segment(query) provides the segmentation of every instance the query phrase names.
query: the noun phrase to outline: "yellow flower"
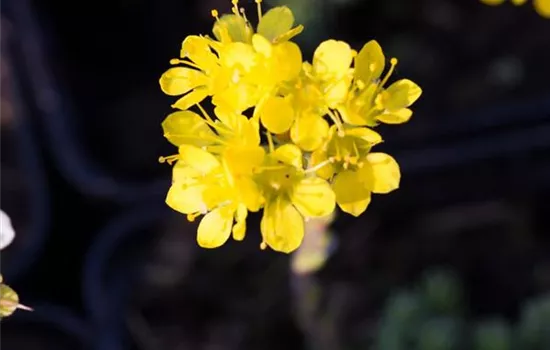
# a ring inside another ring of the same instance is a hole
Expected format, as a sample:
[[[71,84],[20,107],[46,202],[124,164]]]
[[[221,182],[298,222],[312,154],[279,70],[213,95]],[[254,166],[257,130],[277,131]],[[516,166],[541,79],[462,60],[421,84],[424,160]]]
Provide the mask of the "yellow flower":
[[[413,115],[409,107],[421,96],[421,89],[409,79],[401,79],[385,87],[398,61],[391,58],[389,70],[383,75],[386,59],[377,41],[369,41],[358,53],[343,41],[329,40],[322,42],[315,51],[311,63],[303,62],[300,47],[289,40],[302,31],[303,26],[294,26],[294,16],[288,7],[276,7],[262,14],[261,0],[256,0],[259,22],[254,29],[236,0],[232,0],[232,14],[219,16],[216,10],[211,11],[216,20],[212,30],[214,37],[190,35],[183,41],[180,58],[170,61],[176,66],[167,70],[160,79],[161,89],[167,94],[182,97],[171,106],[179,110],[168,115],[162,124],[164,135],[170,143],[178,147],[178,154],[160,158],[161,162],[174,163],[172,184],[165,200],[171,208],[185,214],[190,222],[202,215],[197,232],[197,240],[200,247],[213,248],[221,246],[232,236],[237,241],[245,238],[247,213],[263,210],[261,223],[262,247],[288,253],[296,250],[305,238],[304,221],[333,215],[337,204],[344,212],[359,216],[371,201],[371,193],[387,193],[399,188],[400,169],[395,159],[385,153],[372,153],[372,146],[382,142],[382,136],[371,129],[379,123],[396,124],[405,122]],[[200,103],[207,97],[214,107],[213,116],[208,114]],[[317,266],[327,256],[323,255],[311,261]],[[266,136],[267,145],[262,144],[262,133]]]
[[[289,253],[298,248],[304,236],[304,218],[319,217],[326,216],[333,212],[335,205],[335,196],[328,183],[322,179],[303,171],[303,154],[297,146],[290,144],[286,144],[272,151],[266,158],[266,162],[260,174],[258,174],[258,179],[262,186],[265,198],[264,214],[261,223],[261,231],[265,244],[277,251]]]
[[[378,193],[382,194],[391,192],[399,187],[400,177],[400,172],[399,167],[395,159],[388,155],[383,153],[369,153],[366,158],[363,166],[352,170],[346,170],[335,176],[332,188],[336,197],[336,201],[341,209],[345,212],[355,216],[358,216],[365,211],[371,200],[371,193]]]
[[[338,133],[337,127],[333,125],[330,129],[329,134],[329,138],[325,145],[312,153],[311,161],[316,170],[317,175],[326,179],[330,179],[336,174],[345,170],[359,168],[363,166],[363,162],[374,145],[382,142],[382,136],[375,131],[365,127],[347,127],[343,130],[343,134]]]
[[[539,15],[545,18],[549,18],[550,20],[550,0],[533,0],[535,9]]]
[[[257,187],[248,177],[241,160],[240,167],[235,167],[227,157],[219,159],[210,153],[195,146],[183,145],[180,149],[178,160],[174,168],[173,183],[168,192],[166,203],[175,210],[187,215],[188,219],[192,221],[201,214],[205,214],[198,227],[197,240],[200,246],[206,248],[215,248],[224,244],[232,233],[235,240],[242,240],[245,235],[247,214],[249,209],[256,211],[260,208],[263,198]],[[256,158],[252,157],[250,169],[263,160],[263,149],[259,148]],[[235,171],[231,173],[230,167],[232,164]],[[251,169],[249,175],[253,174]]]
[[[329,108],[333,109],[346,98],[352,78],[352,71],[350,68],[355,53],[348,44],[342,41],[329,40],[320,44],[314,53],[312,66],[310,73],[318,83],[326,105]]]
[[[171,64],[184,64],[184,67],[174,67],[167,70],[161,77],[159,82],[163,92],[169,95],[174,96],[185,95],[174,104],[180,109],[184,110],[201,101],[208,96],[213,94],[223,89],[227,83],[227,71],[223,70],[219,63],[218,57],[212,52],[210,42],[206,39],[202,37],[193,35],[188,37],[183,41],[180,55],[182,59],[175,59],[171,60]]]
[[[550,18],[550,0],[533,0],[533,5],[537,13],[541,16],[545,18]],[[487,5],[494,6],[503,4],[507,0],[481,0],[481,2]],[[510,0],[514,5],[519,6],[525,4],[528,0]]]
[[[353,85],[344,103],[337,107],[338,111],[344,122],[354,125],[376,126],[380,122],[391,124],[400,124],[408,121],[412,115],[412,111],[408,108],[419,98],[422,92],[419,86],[410,80],[406,79],[399,80],[386,89],[383,88],[393,72],[398,60],[394,58],[390,59],[391,66],[382,80],[380,78],[385,66],[385,57],[379,44],[375,41],[369,41],[361,50],[355,58],[354,65],[354,74]]]

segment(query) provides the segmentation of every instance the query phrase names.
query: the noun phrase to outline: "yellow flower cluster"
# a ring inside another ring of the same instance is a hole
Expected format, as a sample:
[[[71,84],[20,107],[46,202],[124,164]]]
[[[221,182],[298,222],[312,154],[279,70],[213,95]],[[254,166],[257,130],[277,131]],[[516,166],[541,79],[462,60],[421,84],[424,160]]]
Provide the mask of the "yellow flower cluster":
[[[533,5],[535,9],[539,15],[546,18],[550,18],[550,0],[533,0]],[[482,3],[492,6],[501,5],[508,0],[481,0]],[[515,5],[519,6],[525,4],[528,0],[509,0]]]
[[[183,41],[180,58],[170,61],[174,66],[166,71],[160,79],[161,89],[168,95],[181,96],[173,105],[176,111],[167,116],[162,125],[165,137],[179,149],[178,154],[160,158],[162,162],[174,163],[172,185],[168,192],[166,202],[172,208],[187,215],[190,221],[204,214],[198,227],[197,240],[200,247],[213,248],[221,246],[232,236],[236,241],[245,238],[247,213],[263,210],[261,223],[262,247],[288,253],[298,248],[304,238],[304,222],[311,218],[324,217],[333,213],[337,204],[343,211],[357,216],[364,212],[371,199],[371,193],[387,193],[399,188],[400,172],[397,162],[390,155],[371,151],[374,146],[382,142],[382,136],[372,129],[380,123],[397,124],[408,121],[413,113],[409,108],[421,95],[421,88],[405,78],[385,87],[398,61],[391,58],[389,70],[384,74],[386,59],[377,41],[369,41],[358,53],[343,41],[329,40],[321,43],[315,51],[312,63],[303,62],[299,46],[290,40],[302,31],[303,26],[294,26],[294,17],[289,7],[276,7],[262,14],[261,0],[256,0],[259,22],[255,31],[237,1],[233,0],[233,13],[221,16],[214,10],[213,36],[189,36]],[[214,116],[209,115],[201,104],[208,97],[213,107]]]

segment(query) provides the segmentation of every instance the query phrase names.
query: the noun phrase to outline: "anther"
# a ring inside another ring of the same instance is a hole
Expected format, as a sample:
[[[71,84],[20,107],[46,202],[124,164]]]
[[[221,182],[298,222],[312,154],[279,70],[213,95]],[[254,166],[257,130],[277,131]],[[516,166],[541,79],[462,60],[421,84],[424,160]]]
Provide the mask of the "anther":
[[[199,211],[198,213],[194,213],[190,214],[187,215],[187,219],[189,222],[193,222],[196,218],[197,217],[201,215],[201,214]]]
[[[267,249],[267,245],[265,241],[262,241],[260,245],[260,249],[262,250],[266,250]]]

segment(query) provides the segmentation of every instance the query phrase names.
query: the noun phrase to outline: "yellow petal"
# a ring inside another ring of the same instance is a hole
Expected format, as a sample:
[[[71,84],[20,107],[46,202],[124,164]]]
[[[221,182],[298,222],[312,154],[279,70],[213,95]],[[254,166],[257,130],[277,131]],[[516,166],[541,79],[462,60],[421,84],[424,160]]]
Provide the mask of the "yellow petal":
[[[212,143],[212,138],[215,138],[215,134],[201,117],[195,113],[190,111],[178,111],[168,115],[162,123],[162,127],[164,132],[164,136],[173,144],[177,146],[184,144],[190,144],[198,146],[204,146]],[[202,136],[206,139],[201,139]]]
[[[370,167],[364,169],[370,168],[372,175],[371,181],[369,184],[373,193],[388,193],[398,188],[399,186],[401,176],[399,166],[396,160],[388,154],[382,153],[368,153],[367,158]]]
[[[186,186],[176,181],[170,188],[167,195],[166,200],[167,205],[173,209],[184,214],[190,214],[205,211],[207,208],[202,198],[202,194],[206,186],[200,185]]]
[[[181,145],[179,148],[179,160],[185,164],[186,164],[201,172],[202,174],[206,174],[212,171],[220,166],[220,163],[216,157],[210,153],[200,148],[194,146],[188,145]]]
[[[358,126],[366,125],[367,123],[366,119],[360,114],[355,109],[348,105],[342,105],[337,108],[339,114],[344,122],[351,125]]]
[[[263,36],[270,41],[272,41],[276,38],[288,32],[292,27],[294,23],[294,16],[292,12],[288,7],[284,6],[278,6],[280,7],[275,7],[266,12],[261,18],[258,23],[257,32]]]
[[[186,110],[200,102],[206,98],[209,94],[207,89],[203,87],[194,90],[185,95],[176,101],[171,107],[176,108],[182,110]]]
[[[378,144],[382,142],[382,136],[377,132],[369,128],[363,127],[359,128],[354,128],[348,129],[345,131],[346,135],[356,137],[372,145],[374,145]]]
[[[224,207],[215,209],[203,217],[199,225],[197,235],[197,241],[199,245],[204,248],[215,248],[219,247],[225,243],[231,234],[233,223],[233,211],[229,210],[229,208]]]
[[[265,154],[265,152],[263,148],[259,146],[252,147],[240,146],[230,146],[225,149],[223,153],[223,158],[233,175],[251,175],[254,169],[262,164]]]
[[[261,222],[261,230],[263,239],[273,250],[285,253],[289,253],[297,249],[300,245],[304,236],[304,222],[302,217],[294,206],[287,200],[278,197],[276,200],[266,205]]]
[[[255,50],[260,53],[264,56],[267,57],[271,57],[273,49],[273,47],[269,40],[268,40],[263,36],[258,34],[254,34],[252,38],[252,44]]]
[[[335,205],[335,194],[327,181],[317,177],[309,177],[303,179],[293,187],[290,193],[290,199],[292,203],[304,217],[321,217],[330,215],[334,211]]]
[[[235,219],[236,223],[233,227],[232,232],[233,239],[238,240],[236,241],[241,241],[244,239],[246,231],[246,220],[248,213],[247,209],[244,205],[240,204],[237,208],[236,212],[235,213]]]
[[[257,58],[257,54],[252,46],[244,43],[239,42],[235,42],[227,45],[223,47],[223,49],[220,53],[220,62],[223,67],[227,68],[231,68],[236,67],[248,72],[256,64]],[[234,84],[238,81],[233,81]]]
[[[327,152],[321,148],[319,148],[311,154],[310,162],[310,166],[313,167],[317,165],[326,161],[327,159]],[[334,168],[332,164],[326,163],[327,164],[320,168],[316,171],[316,175],[326,180],[330,179],[334,173]]]
[[[260,119],[264,127],[269,131],[276,134],[283,133],[290,129],[294,120],[294,111],[289,101],[281,97],[272,97],[265,102],[260,113]]]
[[[314,114],[306,114],[297,119],[292,126],[290,133],[292,141],[305,151],[311,152],[319,148],[328,137],[329,126],[326,120]]]
[[[371,197],[369,193],[368,198],[354,202],[346,203],[339,203],[339,206],[341,210],[347,213],[356,217],[360,216],[367,208],[371,201]]]
[[[300,34],[303,31],[304,27],[303,25],[299,25],[284,33],[282,34],[273,40],[274,43],[280,43],[285,42]]]
[[[231,143],[249,146],[258,146],[260,143],[259,125],[255,120],[249,119],[246,116],[233,112],[226,108],[220,107],[215,107],[215,113],[218,118],[229,130],[229,132],[222,132],[220,129],[219,133],[224,135],[226,138],[231,139]]]
[[[328,107],[332,109],[336,109],[338,105],[344,103],[348,95],[349,88],[351,83],[352,79],[351,75],[345,75],[337,82],[330,84],[330,86],[325,89],[325,101]]]
[[[220,17],[219,21],[216,22],[213,27],[213,33],[216,38],[223,43],[236,42],[250,43],[253,32],[253,30],[246,22],[242,16],[238,16],[233,14],[228,14]]]
[[[196,64],[204,71],[209,71],[216,67],[218,59],[211,50],[207,39],[199,36],[193,35],[186,37],[182,44],[180,55],[183,59],[187,57]]]
[[[550,1],[548,0],[534,0],[534,7],[538,14],[546,18],[550,18]]]
[[[353,52],[350,46],[346,43],[342,41],[328,40],[321,43],[315,51],[313,59],[313,66],[314,74],[323,80],[333,79],[337,79],[342,77],[348,73],[353,57]]]
[[[233,192],[232,191],[233,189],[227,185],[222,177],[215,179],[210,179],[211,181],[207,183],[207,185],[202,194],[202,198],[207,208],[214,208],[219,206],[234,198]]]
[[[415,83],[410,80],[406,79],[402,79],[393,83],[386,91],[388,97],[383,106],[390,111],[394,111],[411,106],[420,96],[422,92],[421,88]]]
[[[370,197],[370,190],[366,186],[364,176],[359,171],[346,170],[336,175],[333,182],[332,188],[335,194],[337,203],[342,207],[342,205],[350,204],[355,202],[362,201]]]
[[[411,110],[407,108],[403,108],[393,112],[390,112],[378,115],[376,118],[379,121],[383,123],[390,124],[401,124],[409,121],[412,115],[412,110]]]
[[[366,43],[355,58],[355,71],[354,71],[356,79],[361,80],[364,84],[368,84],[378,79],[381,75],[384,69],[385,63],[385,57],[381,48],[377,41],[372,40]]]
[[[295,168],[302,169],[303,165],[302,153],[300,149],[296,145],[290,144],[286,144],[277,148],[272,154],[275,159],[285,164],[294,166]]]
[[[197,87],[207,85],[208,83],[208,77],[206,76],[200,71],[194,69],[183,67],[174,67],[167,70],[161,77],[159,81],[161,89],[165,94],[172,96],[176,96],[184,94]]]
[[[277,63],[276,72],[278,76],[280,81],[287,81],[295,79],[299,74],[301,70],[302,66],[302,54],[300,49],[298,45],[292,42],[287,41],[273,46],[273,54]]]
[[[260,189],[258,185],[252,178],[248,177],[239,177],[235,179],[235,188],[237,189],[239,198],[249,211],[256,212],[260,210],[264,202],[264,198]]]
[[[253,85],[244,83],[240,83],[236,84],[231,84],[228,88],[213,96],[212,103],[217,106],[240,113],[255,105],[257,101],[256,89]]]
[[[172,173],[172,183],[177,183],[175,182],[185,185],[197,184],[198,179],[202,174],[194,168],[188,165],[181,161],[177,161],[173,168]]]

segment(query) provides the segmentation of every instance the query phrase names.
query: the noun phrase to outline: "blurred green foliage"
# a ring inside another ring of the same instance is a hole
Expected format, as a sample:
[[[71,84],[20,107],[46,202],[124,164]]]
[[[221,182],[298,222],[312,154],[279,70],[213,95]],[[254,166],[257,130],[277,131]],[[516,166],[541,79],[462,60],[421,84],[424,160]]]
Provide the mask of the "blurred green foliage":
[[[380,350],[460,350],[464,349],[481,350],[550,350],[550,294],[532,299],[523,305],[521,315],[515,324],[501,318],[495,318],[478,320],[469,313],[460,281],[452,272],[440,270],[428,273],[417,287],[397,292],[388,299],[383,309],[378,330],[375,336],[373,349]]]

